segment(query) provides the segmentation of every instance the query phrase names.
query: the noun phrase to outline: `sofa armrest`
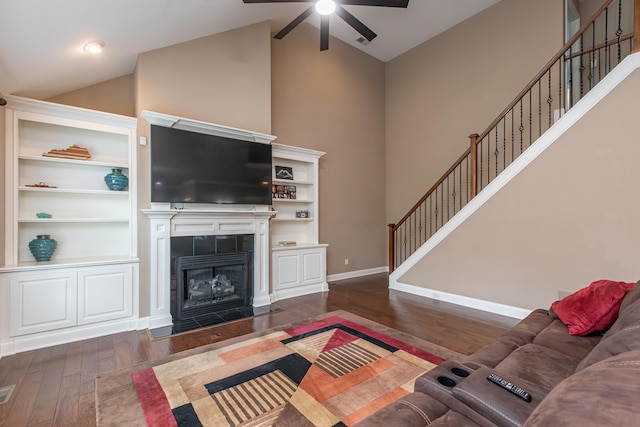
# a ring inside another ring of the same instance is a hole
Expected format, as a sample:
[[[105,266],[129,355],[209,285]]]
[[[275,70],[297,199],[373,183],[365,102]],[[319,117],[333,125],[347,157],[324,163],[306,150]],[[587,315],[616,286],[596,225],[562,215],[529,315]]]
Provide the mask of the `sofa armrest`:
[[[394,425],[400,425],[404,427],[423,427],[431,424],[437,419],[446,413],[449,409],[441,403],[431,397],[418,392],[414,392],[399,399],[385,406],[355,425],[355,427],[388,427]]]
[[[442,403],[455,412],[483,427],[495,427],[495,424],[465,404],[453,395],[453,390],[462,383],[466,381],[473,373],[472,369],[459,363],[452,361],[447,361],[443,363],[417,378],[415,382],[415,391],[425,394]]]
[[[521,426],[545,396],[545,392],[534,385],[516,377],[488,368],[480,368],[458,384],[452,390],[453,396],[485,418],[499,426]],[[491,373],[495,373],[501,377],[528,392],[532,397],[531,402],[527,402],[509,391],[486,379]]]

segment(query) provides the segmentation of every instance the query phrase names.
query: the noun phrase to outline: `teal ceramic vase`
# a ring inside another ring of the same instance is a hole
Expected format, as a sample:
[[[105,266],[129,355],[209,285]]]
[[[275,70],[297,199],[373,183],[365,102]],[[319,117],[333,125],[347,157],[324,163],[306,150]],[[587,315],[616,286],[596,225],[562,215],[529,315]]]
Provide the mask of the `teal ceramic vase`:
[[[28,246],[30,251],[34,257],[38,262],[50,260],[54,252],[57,247],[57,241],[49,236],[51,235],[37,235],[37,238],[29,242]]]
[[[114,168],[111,173],[107,174],[104,178],[106,184],[110,190],[118,191],[122,191],[127,187],[128,183],[128,177],[122,173],[122,169]]]

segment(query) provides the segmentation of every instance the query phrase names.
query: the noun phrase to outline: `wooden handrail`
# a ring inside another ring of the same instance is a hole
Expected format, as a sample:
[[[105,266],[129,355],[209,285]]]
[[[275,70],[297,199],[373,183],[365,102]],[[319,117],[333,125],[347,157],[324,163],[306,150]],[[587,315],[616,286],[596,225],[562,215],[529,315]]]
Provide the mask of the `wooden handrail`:
[[[626,41],[634,38],[634,34],[628,34],[618,39],[613,39],[605,43],[601,43],[597,45],[592,48],[586,49],[580,52],[577,52],[567,56],[567,55],[564,56],[564,60],[567,61],[583,56],[587,54],[595,52],[602,49],[606,47],[612,46],[620,42]]]
[[[567,52],[585,33],[611,4],[614,0],[605,0],[601,7],[594,13],[590,19],[582,24],[580,28],[528,83],[498,116],[481,134],[469,134],[470,142],[469,147],[407,213],[396,224],[388,224],[389,230],[389,269],[392,273],[395,268],[395,233],[445,181],[462,163],[469,156],[468,179],[469,186],[468,191],[470,200],[478,194],[478,161],[477,146],[508,114],[521,100],[552,68],[560,59],[570,60],[575,57],[593,52],[607,45],[614,44],[633,38],[633,53],[640,51],[640,0],[634,0],[634,13],[633,34],[617,38],[609,43],[603,43],[588,50],[566,56]]]

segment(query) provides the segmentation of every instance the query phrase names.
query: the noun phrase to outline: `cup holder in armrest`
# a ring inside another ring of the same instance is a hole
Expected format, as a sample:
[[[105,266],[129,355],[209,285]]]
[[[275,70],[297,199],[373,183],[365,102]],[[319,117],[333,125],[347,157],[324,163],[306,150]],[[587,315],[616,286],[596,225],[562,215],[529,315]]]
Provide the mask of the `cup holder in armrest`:
[[[462,368],[458,367],[452,367],[450,371],[455,375],[458,377],[463,378],[464,378],[470,375],[470,372]]]
[[[448,377],[442,376],[438,376],[437,379],[438,383],[439,383],[444,386],[449,388],[453,387],[458,383],[453,379]]]

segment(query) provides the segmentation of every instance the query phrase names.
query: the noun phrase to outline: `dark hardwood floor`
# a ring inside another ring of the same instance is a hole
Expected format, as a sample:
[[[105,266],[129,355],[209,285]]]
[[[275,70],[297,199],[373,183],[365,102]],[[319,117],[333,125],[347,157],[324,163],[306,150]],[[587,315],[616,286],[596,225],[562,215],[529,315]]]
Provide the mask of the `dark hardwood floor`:
[[[148,331],[133,331],[7,356],[0,359],[0,387],[16,385],[10,400],[0,406],[0,426],[14,427],[25,426],[95,426],[94,381],[95,375],[225,339],[302,320],[311,316],[342,309],[465,354],[470,354],[517,322],[513,319],[394,291],[389,291],[387,273],[362,278],[345,280],[331,284],[329,292],[284,300],[276,303],[280,311],[205,329],[154,340]]]

